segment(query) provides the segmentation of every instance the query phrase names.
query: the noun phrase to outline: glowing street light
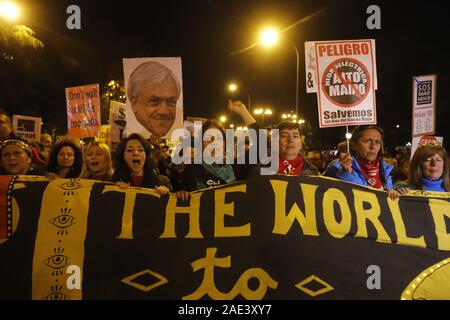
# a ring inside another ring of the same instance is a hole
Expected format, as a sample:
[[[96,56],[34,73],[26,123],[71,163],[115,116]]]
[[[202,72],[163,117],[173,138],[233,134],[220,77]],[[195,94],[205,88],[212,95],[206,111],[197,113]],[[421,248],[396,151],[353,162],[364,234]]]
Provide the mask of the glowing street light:
[[[262,124],[264,127],[265,121],[265,117],[267,116],[271,116],[273,112],[270,108],[257,108],[259,109],[255,109],[254,112],[255,115],[262,115]]]
[[[225,123],[227,120],[228,119],[224,116],[220,116],[219,120],[221,121],[219,122]]]
[[[266,28],[261,32],[260,37],[260,43],[265,46],[267,47],[271,47],[272,46],[277,42],[279,37],[279,33],[276,29],[272,28]],[[285,38],[291,45],[294,49],[296,54],[296,93],[295,114],[299,114],[298,106],[299,98],[299,67],[300,57],[298,49],[294,43],[292,41],[285,37]]]
[[[240,87],[235,83],[230,83],[228,86],[228,90],[231,92],[235,92],[239,90],[240,89],[246,93],[248,98],[248,103],[247,108],[250,108],[251,106],[251,98],[249,93],[245,88],[241,87]]]
[[[228,87],[229,91],[234,92],[237,90],[237,85],[233,83],[230,83]]]
[[[293,111],[288,112],[290,113],[283,113],[281,116],[282,119],[285,120],[289,120],[287,121],[294,120],[296,120],[292,122],[296,122],[297,118],[298,118],[297,114],[294,114]]]
[[[19,7],[17,5],[10,1],[4,1],[0,2],[0,16],[8,20],[15,20],[19,17],[20,13]]]
[[[279,34],[279,32],[274,28],[270,27],[263,30],[260,35],[260,42],[264,45],[268,47],[270,47],[277,43],[278,42]]]

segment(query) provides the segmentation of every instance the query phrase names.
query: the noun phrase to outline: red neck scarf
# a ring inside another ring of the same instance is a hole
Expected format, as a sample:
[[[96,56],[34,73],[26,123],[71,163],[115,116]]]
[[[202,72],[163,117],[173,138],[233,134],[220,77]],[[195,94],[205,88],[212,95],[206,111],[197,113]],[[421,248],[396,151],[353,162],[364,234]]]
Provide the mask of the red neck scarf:
[[[137,176],[131,175],[132,185],[132,186],[139,187],[140,187],[144,179],[144,176]]]
[[[292,160],[287,160],[281,157],[279,159],[279,168],[278,173],[281,174],[290,175],[294,175],[298,176],[302,172],[303,166],[303,158],[299,156],[298,157]]]
[[[368,184],[368,186],[380,189],[382,188],[382,185],[380,175],[380,161],[378,160],[371,161],[369,164],[359,161],[361,160],[357,160],[358,163]]]

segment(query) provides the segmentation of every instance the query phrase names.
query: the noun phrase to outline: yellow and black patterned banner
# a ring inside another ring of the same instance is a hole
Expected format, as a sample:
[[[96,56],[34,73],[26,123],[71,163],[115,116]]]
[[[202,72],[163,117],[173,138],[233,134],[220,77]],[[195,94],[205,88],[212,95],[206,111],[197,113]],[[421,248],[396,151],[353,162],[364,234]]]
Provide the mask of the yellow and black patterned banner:
[[[268,176],[192,193],[189,202],[179,202],[174,195],[160,195],[148,189],[121,189],[111,184],[79,179],[58,179],[50,182],[44,178],[20,176],[12,180],[6,177],[0,183],[0,299],[181,299],[185,300],[216,299],[450,299],[450,194],[416,191],[396,201],[389,200],[384,192],[323,177]]]

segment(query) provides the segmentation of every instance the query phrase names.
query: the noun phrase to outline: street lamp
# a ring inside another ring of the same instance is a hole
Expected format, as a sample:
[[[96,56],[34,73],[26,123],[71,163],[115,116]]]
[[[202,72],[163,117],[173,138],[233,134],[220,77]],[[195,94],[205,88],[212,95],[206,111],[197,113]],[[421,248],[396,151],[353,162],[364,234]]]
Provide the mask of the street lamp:
[[[266,28],[261,32],[260,37],[260,43],[267,47],[271,47],[272,46],[278,41],[279,35],[279,31],[273,28]],[[297,115],[299,111],[298,109],[299,93],[299,66],[300,58],[298,49],[294,43],[289,39],[285,37],[285,38],[291,45],[294,49],[296,54],[296,96],[295,111]]]
[[[274,28],[273,28],[270,27],[263,30],[260,35],[260,42],[264,45],[268,47],[270,47],[274,45],[278,40],[279,36],[279,31]]]
[[[224,116],[220,116],[219,120],[220,120],[221,123],[225,123],[227,120],[228,119]]]
[[[273,112],[270,108],[257,108],[259,109],[255,109],[254,112],[255,115],[262,115],[262,124],[264,127],[265,122],[265,118],[266,116],[270,116],[274,113]]]
[[[235,92],[240,89],[246,93],[248,98],[248,103],[247,108],[250,108],[251,106],[251,98],[249,92],[244,88],[239,86],[235,83],[230,83],[228,86],[228,90],[231,92]]]
[[[0,15],[4,18],[8,20],[14,20],[18,18],[20,14],[20,11],[18,6],[10,1],[3,1],[1,2],[0,3]]]
[[[291,112],[287,113],[283,113],[281,116],[282,119],[285,120],[289,121],[290,120],[296,120],[297,118],[297,114],[294,114],[292,110]]]

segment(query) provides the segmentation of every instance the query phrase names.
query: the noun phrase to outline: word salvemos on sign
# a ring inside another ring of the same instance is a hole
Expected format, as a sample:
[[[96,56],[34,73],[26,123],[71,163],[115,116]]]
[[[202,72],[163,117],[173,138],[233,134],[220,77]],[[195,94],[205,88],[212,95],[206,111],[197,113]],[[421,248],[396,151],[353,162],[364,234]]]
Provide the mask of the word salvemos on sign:
[[[191,193],[190,201],[182,202],[173,195],[162,196],[149,189],[130,188],[125,190],[111,184],[79,179],[50,181],[39,177],[2,177],[0,185],[4,210],[0,215],[0,299],[18,298],[25,299],[185,299],[342,299],[404,299],[450,298],[447,266],[450,261],[450,234],[446,222],[450,215],[450,193],[415,192],[396,201],[388,199],[385,192],[328,178],[281,176],[267,176]],[[367,267],[377,265],[382,273],[380,287],[390,290],[369,290]],[[65,286],[73,280],[73,266],[79,266],[81,285]],[[440,264],[431,271],[434,277],[420,278],[423,271]]]
[[[320,126],[325,127],[366,124],[376,124],[375,93],[375,73],[373,40],[349,40],[345,41],[315,42],[315,47],[316,69],[316,79],[318,79],[318,99]]]

